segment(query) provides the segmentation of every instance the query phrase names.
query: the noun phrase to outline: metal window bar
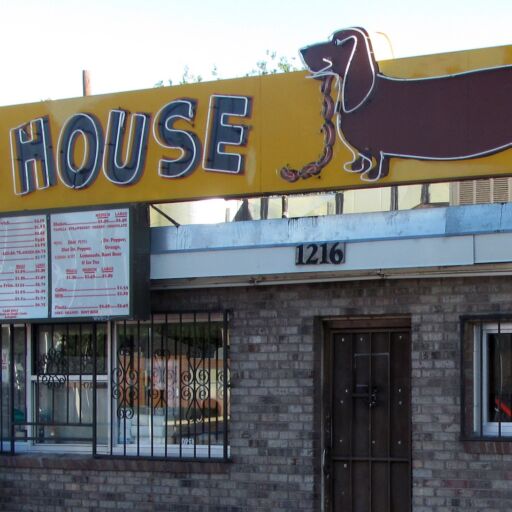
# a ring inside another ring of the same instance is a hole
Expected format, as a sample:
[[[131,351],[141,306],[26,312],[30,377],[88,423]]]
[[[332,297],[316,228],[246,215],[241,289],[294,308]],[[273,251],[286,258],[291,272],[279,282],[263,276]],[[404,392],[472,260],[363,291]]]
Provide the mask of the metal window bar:
[[[183,345],[183,316],[180,312],[179,319],[179,342],[176,346],[180,348],[179,358],[176,352],[179,362],[178,369],[178,403],[179,421],[178,425],[179,435],[178,439],[179,441],[179,458],[183,458],[183,446],[181,441],[183,432],[182,431],[182,419],[183,421],[182,412],[182,370],[183,372],[182,363],[182,359],[181,348]]]
[[[83,366],[83,362],[82,358],[86,358],[82,344],[80,342],[79,351],[79,401],[80,405],[79,410],[79,422],[83,421],[82,420],[82,406],[81,408],[82,400],[82,378]],[[82,323],[79,326],[79,335],[80,341],[82,338]]]
[[[193,368],[191,376],[193,380],[193,384],[192,393],[193,393],[191,407],[197,409],[193,414],[194,420],[198,413],[197,411],[199,403],[198,400],[198,374],[197,369],[196,354],[194,349],[194,361],[192,364],[192,368]],[[197,421],[194,421],[193,424],[194,431],[193,440],[193,455],[195,459],[197,455]],[[193,340],[195,344],[198,339],[197,317],[195,312],[193,318]],[[189,356],[189,369],[190,367],[191,358]],[[192,342],[189,345],[189,349],[191,349]]]
[[[387,359],[387,414],[388,425],[387,426],[387,454],[388,460],[387,467],[388,465],[387,476],[387,510],[391,511],[391,467],[392,469],[391,459],[392,455],[391,450],[391,399],[392,391],[391,384],[392,380],[391,375],[391,362],[393,358],[391,338],[391,332],[388,332],[387,337],[387,351],[389,355]]]
[[[109,428],[110,432],[109,447],[109,455],[112,456],[113,454],[113,447],[115,443],[114,430],[114,423],[117,419],[117,415],[118,414],[114,415],[114,399],[113,384],[112,386],[110,396],[111,397],[109,410],[110,422]],[[108,359],[108,374],[113,382],[115,377],[114,372],[114,368],[113,353],[118,352],[114,347],[110,352],[111,355]],[[110,326],[110,341],[113,348],[115,343],[115,325],[112,323]]]
[[[152,458],[208,459],[219,456],[222,448],[222,458],[228,458],[229,374],[228,313],[221,316],[205,312],[153,314],[149,321],[127,322],[119,323],[117,331],[118,345],[116,357],[118,366],[111,371],[112,385],[111,401],[117,404],[118,413],[123,408],[131,410],[118,415],[123,428],[123,435],[118,438],[121,450],[111,449],[110,456],[148,456]],[[131,427],[128,420],[135,409],[137,413],[136,426]]]
[[[478,369],[479,375],[479,402],[480,424],[479,435],[482,436],[484,435],[483,427],[484,421],[484,404],[483,400],[484,386],[484,371],[483,352],[484,342],[483,325],[481,321],[478,325],[479,325],[479,365]]]
[[[35,432],[36,433],[32,432],[32,437],[35,437],[39,435],[40,428],[39,424],[40,418],[39,412],[40,408],[40,395],[36,384],[36,389],[33,391],[35,395],[35,407],[34,414]],[[33,342],[32,365],[35,367],[37,364],[37,356],[39,352],[35,342],[35,330],[32,332]],[[30,372],[33,373],[33,371]]]
[[[131,358],[130,363],[133,368],[134,362],[134,358],[135,352],[137,355],[137,368],[136,372],[137,384],[136,393],[133,399],[133,404],[137,409],[137,456],[140,456],[140,426],[141,428],[140,419],[140,378],[141,374],[140,370],[141,356],[141,345],[140,326],[140,322],[137,322],[137,330],[136,328],[137,337],[133,344],[133,354]]]
[[[349,474],[350,482],[350,510],[353,511],[354,509],[354,473],[353,462],[352,459],[349,463],[350,471],[350,476]],[[352,334],[350,337],[350,359],[352,366],[354,363],[355,350],[356,344],[356,340],[354,339],[356,335]],[[354,423],[351,419],[349,428],[350,430],[350,448],[349,454],[353,455],[354,445]],[[356,376],[355,371],[351,371],[351,386],[350,393],[354,395],[356,388]],[[352,402],[351,411],[352,416],[355,414],[354,405]],[[334,447],[334,443],[330,446]],[[330,409],[334,411],[334,408]]]
[[[0,452],[4,452],[3,443],[6,438],[4,434],[5,425],[4,422],[4,390],[5,384],[4,379],[6,380],[3,370],[4,362],[4,349],[3,351],[4,342],[3,329],[1,329],[0,334],[0,354],[1,358],[0,367]],[[7,363],[10,367],[10,357],[7,361]],[[7,404],[9,409],[11,409],[10,404]],[[11,444],[12,446],[12,439]]]
[[[229,393],[230,379],[228,363],[230,357],[229,350],[229,332],[228,328],[229,312],[224,312],[224,324],[222,334],[223,360],[223,399],[224,435],[224,444],[223,448],[224,452],[224,458],[228,459],[228,419],[230,415],[230,400]]]
[[[349,476],[350,480],[350,486],[349,490],[350,494],[350,510],[354,511],[354,471],[353,462],[351,459],[349,463],[350,472]],[[354,362],[356,343],[355,336],[353,333],[350,337],[350,361],[353,366]],[[354,446],[354,423],[351,419],[350,424],[350,450],[349,454],[353,454]],[[356,372],[352,369],[351,376],[351,389],[349,390],[352,395],[355,393],[356,387]],[[355,413],[355,409],[352,401],[351,412],[352,418]],[[332,448],[334,448],[334,440],[332,440]],[[334,407],[330,410],[334,411]],[[334,434],[334,429],[332,429],[332,430]]]
[[[165,314],[164,319],[164,325],[162,329],[161,336],[161,348],[162,352],[168,354],[168,358],[166,358],[165,363],[165,371],[164,386],[165,386],[163,394],[165,398],[167,405],[165,408],[164,433],[165,442],[164,455],[166,458],[168,455],[168,420],[169,406],[171,395],[169,392],[169,361],[171,361],[169,348],[168,350],[167,345],[169,339],[168,332],[168,316],[169,315]]]
[[[11,454],[14,454],[15,450],[15,417],[14,388],[15,354],[14,331],[14,326],[10,326],[9,330],[10,346],[10,359],[9,363],[10,371],[10,403],[11,407],[10,416],[10,439],[11,437],[10,448]]]
[[[153,404],[153,375],[154,370],[153,361],[153,340],[154,334],[153,317],[152,315],[148,334],[147,345],[145,348],[147,352],[149,361],[150,376],[148,384],[149,388],[146,394],[148,402],[149,420],[149,433],[151,449],[151,457],[154,457],[155,453],[155,408]]]
[[[372,449],[372,443],[373,429],[372,420],[373,412],[371,408],[369,408],[368,411],[369,416],[368,421],[368,448],[369,456],[368,454],[369,474],[368,482],[369,504],[369,510],[372,510],[372,464],[372,458],[373,454]],[[373,381],[372,369],[373,349],[372,344],[373,338],[373,334],[370,332],[368,335],[369,339],[368,362],[368,394],[371,394],[374,386]]]
[[[67,371],[67,382],[70,383],[69,375],[70,377],[71,355],[71,345],[69,335],[69,324],[66,324],[66,332],[65,337],[63,341],[63,352],[67,360],[67,365],[66,363]],[[66,423],[69,423],[69,384],[65,392],[66,398]]]
[[[501,348],[501,323],[498,318],[498,324],[497,347],[498,371],[498,382],[500,383],[499,390],[499,400],[501,404],[503,400],[502,380],[503,380],[501,364],[502,359]],[[498,421],[498,437],[501,438],[502,436],[502,413],[500,408],[498,408],[498,415],[497,413]]]
[[[97,324],[93,324],[92,341],[93,346],[92,349],[92,358],[93,362],[92,375],[92,383],[93,387],[92,398],[92,453],[94,457],[97,452],[97,383],[97,365],[98,361],[97,338]],[[80,401],[80,412],[82,408],[82,403]]]
[[[150,416],[149,420],[150,422],[150,427],[149,431],[150,437],[150,445],[151,457],[155,456],[154,455],[154,441],[155,425],[154,416],[156,411],[155,400],[153,399],[154,393],[153,365],[154,357],[153,347],[154,335],[154,325],[153,321],[154,317],[152,315],[151,320],[150,329],[148,339],[148,355],[150,366],[150,374],[148,395]],[[167,368],[165,368],[165,372],[167,372]],[[166,359],[163,355],[163,357],[166,362]],[[163,443],[166,444],[166,439]]]
[[[4,375],[3,373],[4,359],[3,342],[4,344],[3,333],[3,328],[0,332],[0,359],[1,357],[0,366],[0,452],[4,451],[3,445],[4,437],[4,398],[3,400],[4,392]],[[9,360],[7,364],[10,364]]]
[[[207,332],[207,336],[208,346],[211,350],[211,314],[208,314]],[[209,354],[208,361],[208,368],[207,372],[208,378],[208,385],[211,390],[212,383],[211,374],[212,376],[211,359],[211,354]],[[210,423],[208,431],[208,458],[212,457],[211,456],[211,434],[212,428]],[[216,420],[215,425],[216,432],[218,432],[218,408],[215,413]],[[211,414],[211,407],[212,403],[211,398],[208,402],[208,406]],[[217,376],[216,379],[217,382]]]

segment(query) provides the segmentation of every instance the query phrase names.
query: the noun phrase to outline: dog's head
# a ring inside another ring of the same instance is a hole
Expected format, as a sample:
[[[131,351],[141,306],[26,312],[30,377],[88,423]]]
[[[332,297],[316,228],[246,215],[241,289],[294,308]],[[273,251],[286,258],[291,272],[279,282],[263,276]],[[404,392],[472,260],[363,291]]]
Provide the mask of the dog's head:
[[[363,104],[373,90],[377,68],[368,34],[363,28],[351,28],[336,32],[327,42],[317,44],[305,47],[300,50],[302,58],[306,66],[312,73],[312,77],[319,78],[330,75],[334,75],[342,81],[342,105],[345,113],[353,112]]]

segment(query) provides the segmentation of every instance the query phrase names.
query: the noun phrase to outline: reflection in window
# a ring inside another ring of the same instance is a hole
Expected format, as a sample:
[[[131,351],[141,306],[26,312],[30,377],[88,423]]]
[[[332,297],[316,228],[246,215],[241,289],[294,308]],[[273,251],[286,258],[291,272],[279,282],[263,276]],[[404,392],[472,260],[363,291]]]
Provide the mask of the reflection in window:
[[[0,429],[1,439],[5,441],[11,440],[13,436],[17,439],[25,439],[27,435],[26,427],[22,424],[26,421],[27,414],[26,397],[26,345],[25,341],[26,335],[26,329],[24,325],[1,325],[1,355],[0,378],[1,387],[0,398]],[[0,443],[0,451],[9,450],[9,444]]]
[[[91,443],[95,428],[98,443],[107,444],[108,421],[107,360],[106,324],[55,324],[34,326],[34,346],[32,368],[33,396],[33,426],[32,439],[37,443]],[[94,384],[96,380],[96,393],[94,393]]]
[[[145,452],[192,457],[212,457],[214,452],[226,456],[228,410],[227,351],[228,344],[225,319],[223,315],[197,314],[154,315],[151,322],[124,322],[116,324],[116,338],[117,344],[112,384],[113,416],[116,420],[114,436],[117,442],[117,451],[126,454],[134,453],[138,455]]]
[[[487,416],[491,422],[512,422],[512,334],[493,334],[489,333],[487,337],[488,348],[487,380],[488,381],[487,398],[488,405]]]
[[[123,456],[166,457],[203,459],[228,457],[229,389],[229,362],[228,313],[189,313],[152,315],[150,321],[127,321],[108,323],[32,324],[30,341],[25,326],[3,325],[1,331],[2,365],[0,369],[0,422],[3,451],[14,453],[19,450],[60,451],[79,450],[90,451],[97,456]]]

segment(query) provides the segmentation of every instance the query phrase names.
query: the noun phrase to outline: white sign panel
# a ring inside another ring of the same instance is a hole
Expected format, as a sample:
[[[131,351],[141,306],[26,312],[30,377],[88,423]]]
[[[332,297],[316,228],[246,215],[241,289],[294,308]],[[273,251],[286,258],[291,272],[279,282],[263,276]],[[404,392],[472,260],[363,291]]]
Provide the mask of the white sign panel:
[[[32,216],[8,217],[0,217],[0,319],[4,320],[38,318],[46,318],[48,314],[48,271],[47,248],[47,228],[45,215],[36,215]]]
[[[76,212],[51,215],[51,240],[52,318],[125,316],[130,314],[129,287],[130,283],[129,266],[130,259],[129,240],[129,209],[114,209],[110,210]]]

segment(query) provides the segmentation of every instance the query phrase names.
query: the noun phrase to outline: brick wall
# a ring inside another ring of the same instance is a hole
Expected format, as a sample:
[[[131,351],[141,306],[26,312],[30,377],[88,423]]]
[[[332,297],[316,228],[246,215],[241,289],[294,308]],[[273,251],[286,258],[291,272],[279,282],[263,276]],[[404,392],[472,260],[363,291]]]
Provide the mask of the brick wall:
[[[512,509],[512,456],[490,443],[486,445],[460,442],[459,315],[512,312],[512,279],[507,277],[379,281],[164,292],[153,293],[154,308],[176,310],[229,308],[233,310],[231,329],[232,409],[230,440],[232,462],[219,463],[99,460],[75,456],[36,457],[32,456],[0,457],[0,510],[83,511],[94,510],[250,512],[320,511],[319,370],[321,341],[314,338],[314,318],[353,315],[410,315],[412,326],[413,507],[414,512],[461,510],[507,511]]]

